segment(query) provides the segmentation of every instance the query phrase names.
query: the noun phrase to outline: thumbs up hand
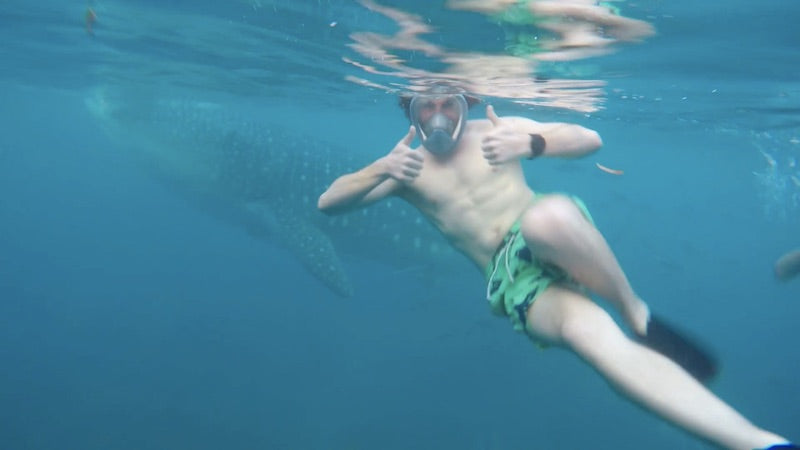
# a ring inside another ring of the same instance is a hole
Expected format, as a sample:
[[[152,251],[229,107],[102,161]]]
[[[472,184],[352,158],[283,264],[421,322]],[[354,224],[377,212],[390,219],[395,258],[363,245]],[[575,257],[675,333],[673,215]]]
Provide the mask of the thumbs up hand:
[[[517,160],[530,154],[530,135],[516,130],[511,124],[509,119],[504,119],[497,116],[492,106],[488,105],[486,111],[486,115],[488,119],[492,124],[492,128],[487,132],[482,141],[482,149],[484,157],[490,165],[495,166],[503,165],[508,162]]]
[[[410,145],[416,135],[416,130],[412,125],[408,132],[396,145],[390,153],[383,158],[388,172],[391,177],[403,183],[411,183],[418,177],[422,169],[424,161],[423,154],[410,148]]]

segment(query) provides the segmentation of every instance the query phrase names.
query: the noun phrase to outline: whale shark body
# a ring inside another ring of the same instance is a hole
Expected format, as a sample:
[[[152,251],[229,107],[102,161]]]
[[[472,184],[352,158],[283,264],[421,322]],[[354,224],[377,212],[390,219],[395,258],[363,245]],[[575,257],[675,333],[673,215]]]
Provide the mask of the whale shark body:
[[[330,217],[319,212],[316,206],[317,198],[338,175],[353,171],[363,164],[346,151],[321,140],[291,132],[284,128],[242,119],[226,105],[194,99],[170,98],[102,87],[93,91],[85,102],[111,138],[148,172],[203,210],[247,230],[252,235],[281,244],[315,277],[340,296],[353,295],[352,281],[339,256],[343,251],[401,268],[436,266],[438,271],[455,262],[455,253],[437,231],[412,208],[398,199],[389,199],[365,209],[341,216]]]

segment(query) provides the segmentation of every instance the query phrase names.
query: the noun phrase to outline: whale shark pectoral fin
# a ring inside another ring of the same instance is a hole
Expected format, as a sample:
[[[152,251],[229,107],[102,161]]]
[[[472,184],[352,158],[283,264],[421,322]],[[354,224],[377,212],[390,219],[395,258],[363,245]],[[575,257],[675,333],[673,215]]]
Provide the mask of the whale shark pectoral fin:
[[[273,209],[261,202],[254,201],[244,203],[244,209],[248,217],[243,221],[247,233],[254,237],[259,238],[276,234],[281,232]]]
[[[245,203],[245,208],[249,214],[250,218],[247,228],[249,233],[256,237],[269,236],[280,243],[303,265],[306,270],[337,294],[344,297],[352,297],[353,289],[349,278],[341,262],[329,237],[321,230],[307,220],[285,211],[280,208],[276,208],[259,201]]]
[[[318,279],[340,296],[349,297],[353,296],[353,287],[340,259],[328,235],[307,220],[288,214],[279,212],[276,218],[277,225],[276,232],[278,238],[312,275]]]

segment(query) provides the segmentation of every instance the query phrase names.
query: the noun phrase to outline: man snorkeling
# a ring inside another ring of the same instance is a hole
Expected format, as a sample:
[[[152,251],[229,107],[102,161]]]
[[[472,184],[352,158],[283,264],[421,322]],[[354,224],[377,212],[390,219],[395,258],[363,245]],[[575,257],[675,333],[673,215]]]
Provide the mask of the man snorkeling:
[[[401,104],[413,125],[389,153],[356,172],[339,176],[319,198],[318,208],[328,214],[337,214],[363,207],[389,196],[398,196],[414,206],[438,228],[455,248],[461,251],[484,272],[487,280],[486,298],[493,312],[508,317],[515,328],[541,343],[570,349],[599,372],[619,393],[679,427],[711,443],[730,449],[798,449],[781,436],[758,428],[708,390],[699,380],[713,375],[714,368],[702,357],[682,362],[689,370],[701,366],[693,376],[677,363],[683,351],[697,350],[652,315],[646,303],[636,295],[603,236],[595,227],[586,207],[577,197],[533,192],[526,182],[520,161],[546,157],[577,158],[594,152],[603,144],[597,132],[575,124],[538,122],[522,117],[498,117],[491,106],[486,107],[486,120],[467,120],[468,108],[478,100],[455,88],[438,85],[424,93],[401,97]],[[587,291],[604,297],[617,309],[642,343],[627,337],[608,313],[589,298]],[[409,147],[417,134],[422,144],[417,150]]]

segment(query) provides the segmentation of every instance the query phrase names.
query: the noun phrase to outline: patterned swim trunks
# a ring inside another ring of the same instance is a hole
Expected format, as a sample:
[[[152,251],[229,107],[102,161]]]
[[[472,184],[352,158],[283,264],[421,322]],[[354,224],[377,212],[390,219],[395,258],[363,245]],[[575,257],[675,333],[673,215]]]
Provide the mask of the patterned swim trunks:
[[[542,261],[533,256],[520,233],[521,219],[518,219],[507,233],[488,265],[485,272],[487,280],[487,299],[494,314],[509,317],[514,329],[527,334],[527,310],[537,297],[553,283],[569,280],[569,275],[562,269],[554,265]],[[571,198],[589,221],[594,223],[584,202],[573,195]]]

